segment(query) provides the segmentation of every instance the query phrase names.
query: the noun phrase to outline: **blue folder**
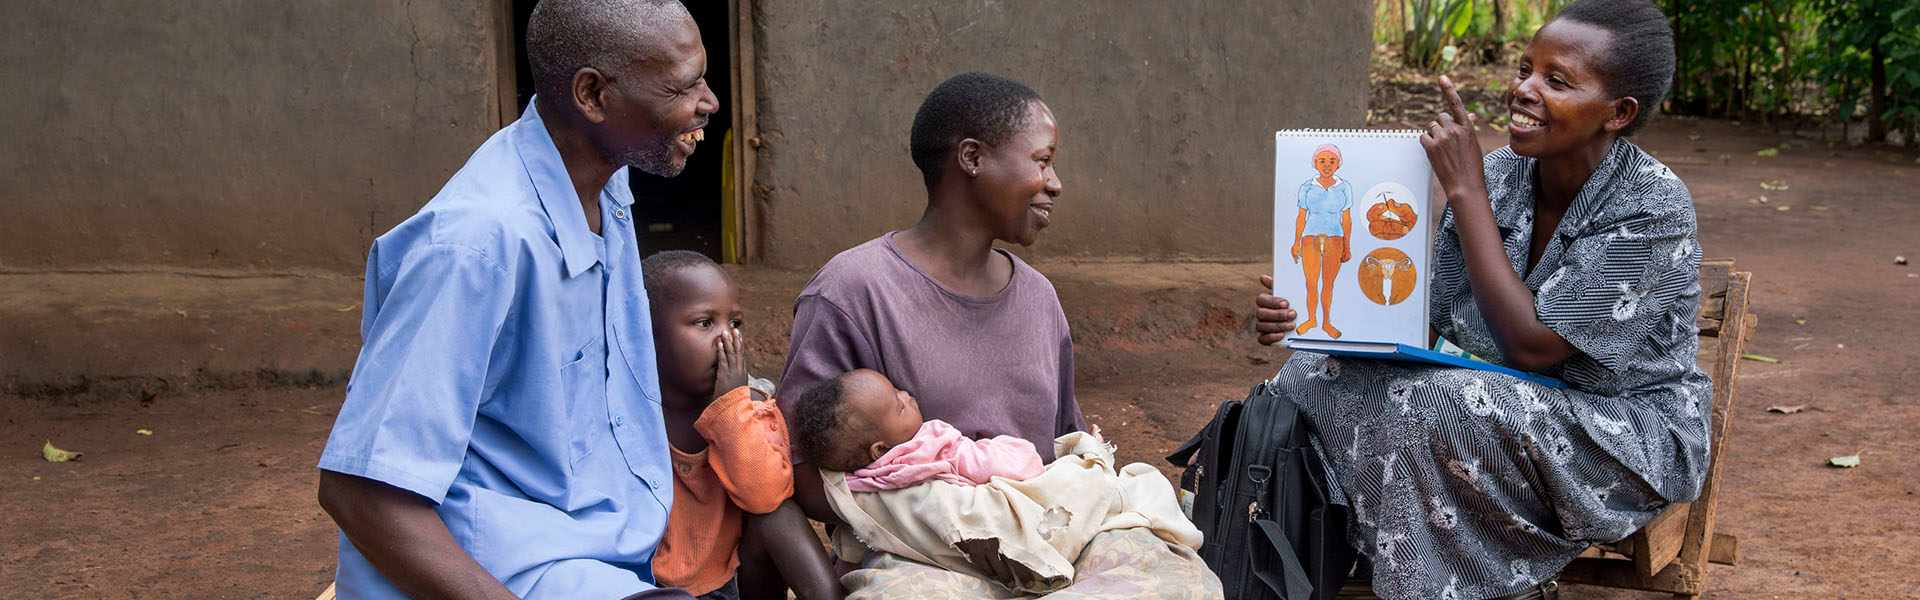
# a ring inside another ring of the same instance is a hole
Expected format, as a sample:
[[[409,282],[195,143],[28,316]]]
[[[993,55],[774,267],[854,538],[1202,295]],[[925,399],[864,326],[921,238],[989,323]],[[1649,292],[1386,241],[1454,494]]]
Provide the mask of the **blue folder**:
[[[1443,366],[1466,368],[1503,374],[1557,389],[1568,389],[1567,384],[1559,379],[1529,373],[1482,361],[1391,342],[1368,342],[1292,339],[1287,341],[1287,347],[1292,350],[1313,352],[1339,356],[1380,359],[1424,363]]]

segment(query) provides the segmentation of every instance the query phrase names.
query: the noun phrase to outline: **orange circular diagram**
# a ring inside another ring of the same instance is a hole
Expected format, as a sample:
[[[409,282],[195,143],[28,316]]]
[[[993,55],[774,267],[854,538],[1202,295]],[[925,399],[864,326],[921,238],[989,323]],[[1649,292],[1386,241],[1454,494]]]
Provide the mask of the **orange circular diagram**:
[[[1418,220],[1418,216],[1412,205],[1394,201],[1390,196],[1384,201],[1371,207],[1366,214],[1369,232],[1377,238],[1384,240],[1393,240],[1403,237],[1413,229]]]
[[[1412,293],[1419,280],[1413,261],[1402,251],[1392,248],[1380,248],[1366,255],[1359,266],[1358,283],[1363,294],[1374,303],[1382,305],[1394,305],[1405,301]]]

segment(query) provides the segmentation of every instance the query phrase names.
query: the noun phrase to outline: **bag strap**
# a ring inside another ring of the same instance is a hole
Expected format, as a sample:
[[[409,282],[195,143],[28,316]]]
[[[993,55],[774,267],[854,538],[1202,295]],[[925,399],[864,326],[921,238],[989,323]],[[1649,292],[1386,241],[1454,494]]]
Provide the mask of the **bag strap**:
[[[1254,561],[1253,573],[1274,592],[1287,600],[1310,600],[1313,590],[1310,580],[1294,551],[1293,546],[1280,525],[1269,519],[1258,519],[1253,522],[1262,535],[1254,536],[1256,544],[1263,538],[1279,560],[1281,572],[1275,573],[1272,565]]]

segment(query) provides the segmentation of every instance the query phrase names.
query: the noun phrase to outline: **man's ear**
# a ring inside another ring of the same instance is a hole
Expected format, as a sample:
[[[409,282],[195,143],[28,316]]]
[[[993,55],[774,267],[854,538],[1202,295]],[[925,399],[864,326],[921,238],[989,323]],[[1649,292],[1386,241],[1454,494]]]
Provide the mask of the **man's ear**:
[[[1632,124],[1639,112],[1638,100],[1629,96],[1614,101],[1615,113],[1603,124],[1603,129],[1611,134],[1617,132]]]
[[[955,157],[962,171],[970,176],[977,176],[984,150],[984,144],[975,138],[966,138],[959,142]]]
[[[575,72],[571,81],[570,92],[570,99],[581,115],[590,122],[598,124],[607,120],[605,101],[608,90],[609,81],[603,74],[593,67],[583,67]]]

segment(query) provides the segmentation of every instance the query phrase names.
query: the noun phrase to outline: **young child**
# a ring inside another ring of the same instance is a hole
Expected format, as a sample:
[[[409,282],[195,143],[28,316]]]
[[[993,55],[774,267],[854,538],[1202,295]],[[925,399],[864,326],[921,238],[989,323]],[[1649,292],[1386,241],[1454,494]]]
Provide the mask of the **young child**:
[[[669,250],[643,260],[643,281],[649,297],[665,427],[672,450],[674,498],[666,529],[652,564],[657,581],[705,598],[758,597],[751,584],[773,583],[767,593],[783,598],[785,583],[792,583],[799,598],[838,598],[842,596],[818,539],[791,498],[792,482],[786,427],[780,411],[763,390],[749,388],[747,351],[739,329],[744,317],[732,279],[704,254]],[[767,568],[750,579],[734,577],[744,561]]]
[[[1040,457],[1031,443],[1021,437],[1001,436],[985,440],[967,439],[949,424],[935,419],[923,422],[917,403],[909,393],[896,389],[882,373],[861,368],[825,381],[807,392],[795,417],[802,422],[802,454],[810,463],[824,469],[849,473],[846,483],[853,492],[865,492],[901,488],[935,479],[963,485],[986,483],[995,475],[1020,481],[1039,475],[1043,469]]]
[[[1056,461],[1044,467],[1030,442],[1010,436],[970,441],[943,421],[923,421],[915,400],[879,373],[862,369],[842,374],[806,390],[795,407],[794,426],[800,454],[807,463],[821,467],[829,503],[848,526],[835,532],[835,548],[843,560],[859,563],[872,550],[992,580],[1010,588],[1031,592],[1052,592],[1074,581],[1074,561],[1096,534],[1106,530],[1145,527],[1166,542],[1198,549],[1202,535],[1180,511],[1172,485],[1154,467],[1138,462],[1115,470],[1112,449],[1096,433],[1072,432],[1055,440]],[[1020,570],[996,576],[979,569],[978,550],[984,547]]]

